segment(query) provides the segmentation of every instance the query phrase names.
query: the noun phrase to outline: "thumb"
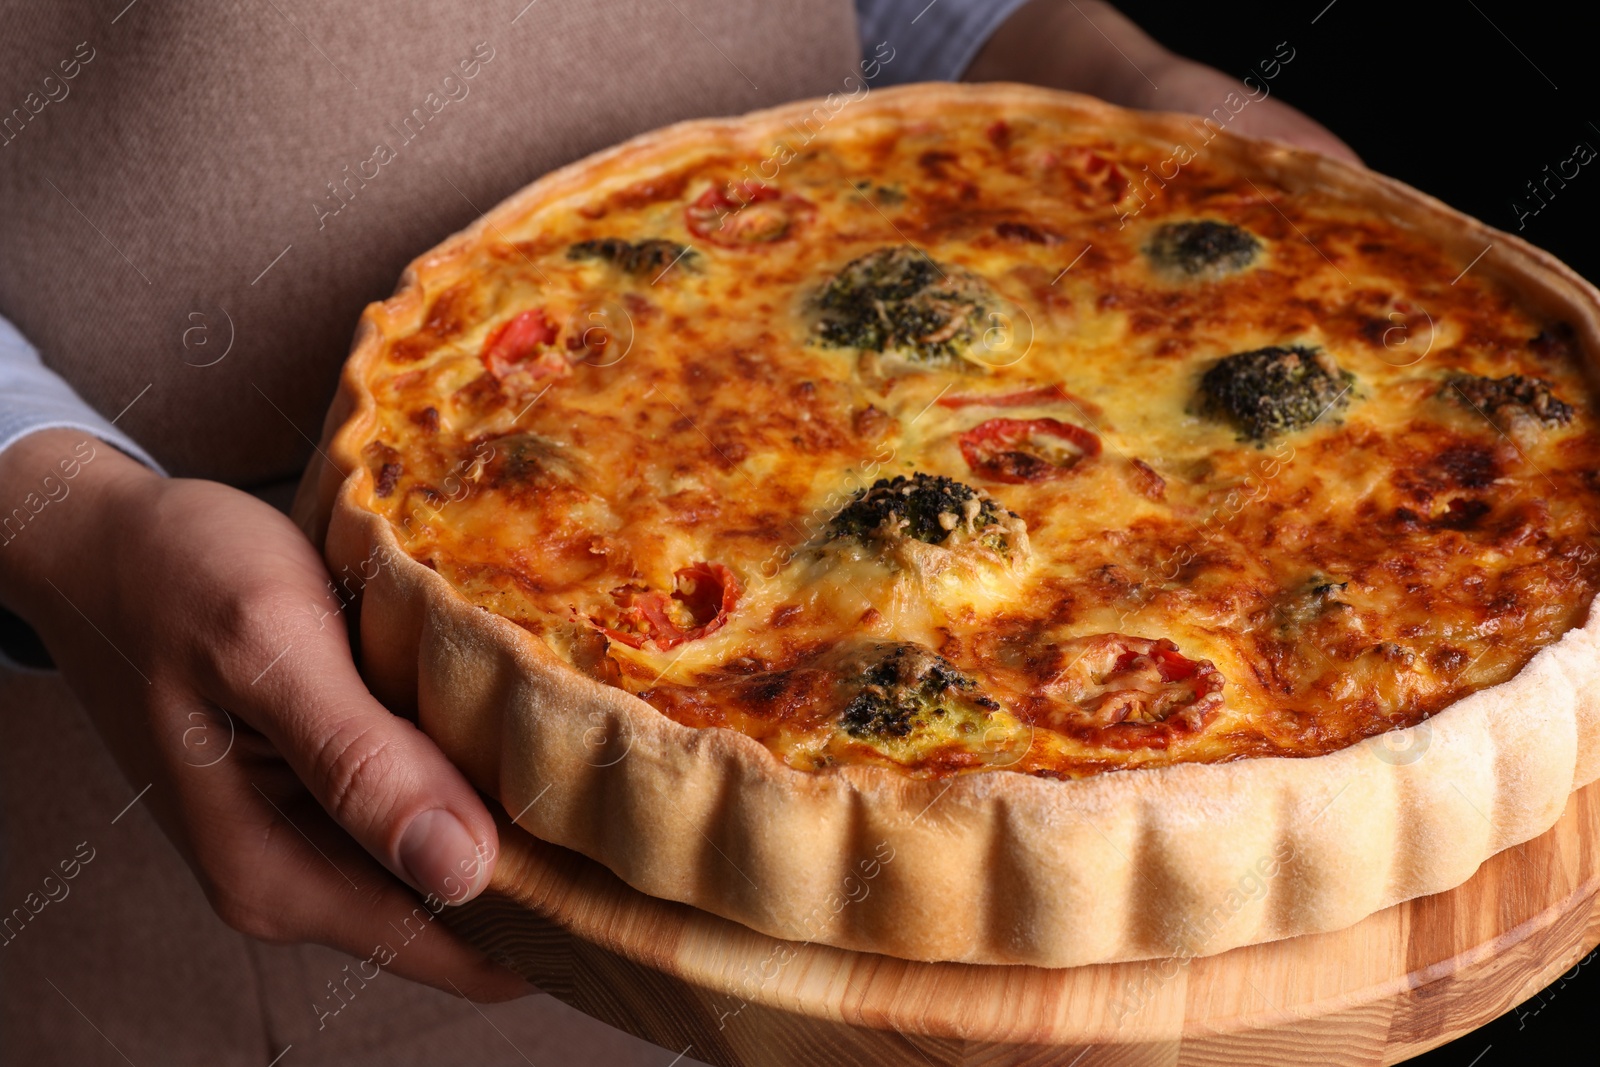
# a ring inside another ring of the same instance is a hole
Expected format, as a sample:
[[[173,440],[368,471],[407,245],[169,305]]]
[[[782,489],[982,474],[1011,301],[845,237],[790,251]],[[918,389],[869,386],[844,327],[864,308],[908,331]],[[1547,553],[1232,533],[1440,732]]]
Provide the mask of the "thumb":
[[[416,889],[456,905],[472,898],[488,883],[499,850],[495,823],[474,789],[434,743],[412,723],[390,712],[371,695],[357,672],[342,628],[330,627],[303,636],[268,673],[242,693],[236,707],[273,742],[327,812],[375,858]]]

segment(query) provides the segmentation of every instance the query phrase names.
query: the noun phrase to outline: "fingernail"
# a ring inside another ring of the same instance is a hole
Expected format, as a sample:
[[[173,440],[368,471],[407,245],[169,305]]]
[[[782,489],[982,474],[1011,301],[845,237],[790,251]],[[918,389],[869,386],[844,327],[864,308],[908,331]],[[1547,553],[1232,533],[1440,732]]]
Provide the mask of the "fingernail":
[[[452,904],[462,903],[476,894],[487,880],[489,871],[486,864],[482,862],[477,842],[455,815],[445,809],[433,809],[416,816],[403,832],[398,849],[400,862],[411,882],[418,888]]]

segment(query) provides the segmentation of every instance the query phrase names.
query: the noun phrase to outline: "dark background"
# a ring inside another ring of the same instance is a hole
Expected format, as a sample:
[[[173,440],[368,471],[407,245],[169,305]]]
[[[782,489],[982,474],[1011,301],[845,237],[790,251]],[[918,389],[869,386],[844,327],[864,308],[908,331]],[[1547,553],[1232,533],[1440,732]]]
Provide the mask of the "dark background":
[[[1574,24],[1583,8],[1494,0],[1453,0],[1424,4],[1398,0],[1296,0],[1291,4],[1238,0],[1201,6],[1124,0],[1116,5],[1168,47],[1242,78],[1286,39],[1297,55],[1270,84],[1273,95],[1309,113],[1351,145],[1372,168],[1405,181],[1492,225],[1555,253],[1593,282],[1600,279],[1600,246],[1596,246],[1596,196],[1600,191],[1600,157],[1545,199],[1547,205],[1519,231],[1514,201],[1537,208],[1526,187],[1570,157],[1579,141],[1600,152],[1600,64],[1592,35]]]
[[[1582,142],[1600,151],[1600,63],[1592,36],[1574,24],[1583,8],[1493,0],[1456,0],[1418,5],[1402,0],[1297,0],[1292,4],[1247,0],[1183,6],[1138,0],[1120,0],[1118,7],[1170,48],[1242,78],[1286,40],[1297,53],[1271,84],[1273,95],[1309,113],[1347,142],[1372,168],[1401,179],[1490,224],[1553,252],[1592,281],[1600,280],[1596,198],[1600,191],[1600,157],[1593,160],[1562,188],[1553,181],[1543,209],[1520,222],[1514,202],[1536,209],[1526,183],[1543,181]],[[1493,1067],[1530,1062],[1572,1062],[1575,1049],[1591,1048],[1596,1007],[1600,1005],[1600,958],[1595,958],[1495,1022],[1408,1063],[1423,1067]]]

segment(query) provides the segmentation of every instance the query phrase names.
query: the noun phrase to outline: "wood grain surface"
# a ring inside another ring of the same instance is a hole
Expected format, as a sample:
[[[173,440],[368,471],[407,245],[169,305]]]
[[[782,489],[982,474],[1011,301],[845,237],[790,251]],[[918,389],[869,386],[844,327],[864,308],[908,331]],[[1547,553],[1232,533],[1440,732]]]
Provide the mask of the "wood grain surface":
[[[476,901],[444,913],[452,928],[576,1009],[650,1041],[720,1067],[873,1063],[889,1065],[1053,1065],[1394,1064],[1476,1028],[1540,991],[1600,941],[1600,878],[1594,845],[1600,838],[1600,782],[1574,793],[1561,820],[1545,835],[1495,856],[1458,889],[1395,906],[1343,931],[1306,936],[1189,960],[1159,960],[1065,969],[913,962],[772,938],[683,904],[646,897],[585,856],[535,839],[501,818],[502,855],[491,887]]]

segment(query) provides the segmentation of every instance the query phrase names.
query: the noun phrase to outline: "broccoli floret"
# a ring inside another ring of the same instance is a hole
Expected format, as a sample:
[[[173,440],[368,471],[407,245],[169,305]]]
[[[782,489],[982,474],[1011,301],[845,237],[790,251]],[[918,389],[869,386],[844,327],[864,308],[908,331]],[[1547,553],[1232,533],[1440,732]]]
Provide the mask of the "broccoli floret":
[[[1351,583],[1346,579],[1337,579],[1318,575],[1279,595],[1276,607],[1280,628],[1287,633],[1308,626],[1330,613],[1350,609],[1350,605],[1340,598]]]
[[[859,180],[852,183],[855,188],[865,197],[869,195],[886,204],[897,204],[902,202],[906,199],[906,195],[900,187],[880,184],[875,187],[871,181],[865,180]]]
[[[1355,376],[1341,369],[1325,351],[1301,346],[1272,346],[1227,356],[1208,370],[1199,383],[1208,409],[1231,420],[1247,438],[1258,441],[1308,427],[1330,409],[1345,406]]]
[[[476,448],[489,452],[481,470],[482,485],[495,488],[512,495],[522,495],[558,485],[573,485],[583,482],[583,474],[573,461],[569,450],[563,448],[560,442],[535,433],[524,432],[483,438],[476,441]]]
[[[627,273],[637,275],[656,275],[680,259],[686,266],[697,254],[684,246],[665,239],[649,238],[634,242],[612,237],[577,242],[568,248],[567,257],[572,260],[596,259],[611,263]]]
[[[1191,277],[1218,276],[1243,269],[1254,261],[1261,248],[1260,241],[1249,232],[1229,223],[1206,219],[1167,223],[1158,228],[1146,251],[1154,263],[1165,269]]]
[[[954,265],[938,264],[914,247],[902,246],[873,251],[843,266],[815,298],[818,317],[814,332],[816,341],[824,346],[874,352],[895,352],[915,362],[948,363],[970,354],[982,336],[995,298],[981,279]]]
[[[1461,375],[1447,379],[1443,392],[1491,416],[1499,415],[1504,408],[1520,409],[1538,419],[1547,426],[1565,425],[1572,419],[1573,409],[1553,393],[1553,383],[1541,378],[1513,374],[1499,379]]]
[[[879,479],[869,488],[858,490],[830,523],[831,538],[853,537],[864,543],[881,532],[887,521],[892,529],[918,541],[935,545],[944,543],[956,529],[965,528],[974,535],[1001,523],[1004,512],[994,500],[974,489],[949,477],[916,472],[913,476],[896,475],[893,479]]]
[[[917,725],[949,716],[965,718],[999,709],[999,704],[979,691],[977,683],[934,652],[912,645],[893,645],[862,673],[860,690],[841,713],[840,724],[853,737],[871,739],[904,738],[911,734]]]

